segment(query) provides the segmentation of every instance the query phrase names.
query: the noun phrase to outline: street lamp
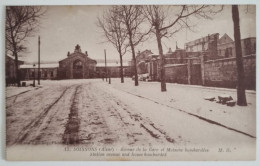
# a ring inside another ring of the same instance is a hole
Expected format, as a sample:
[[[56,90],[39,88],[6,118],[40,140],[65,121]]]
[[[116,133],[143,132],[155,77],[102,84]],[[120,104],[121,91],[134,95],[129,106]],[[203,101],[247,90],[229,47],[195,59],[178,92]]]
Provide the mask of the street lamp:
[[[34,73],[33,76],[33,87],[35,87],[35,64],[33,64]]]

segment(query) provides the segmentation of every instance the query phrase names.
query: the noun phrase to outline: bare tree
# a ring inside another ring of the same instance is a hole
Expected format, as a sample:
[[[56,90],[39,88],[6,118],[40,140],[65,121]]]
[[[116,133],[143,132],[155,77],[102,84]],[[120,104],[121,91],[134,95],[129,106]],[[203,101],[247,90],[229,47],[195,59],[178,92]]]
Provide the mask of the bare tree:
[[[18,59],[19,53],[26,51],[26,49],[25,42],[28,37],[31,37],[39,25],[40,18],[42,17],[46,10],[45,9],[44,11],[42,7],[30,6],[10,6],[6,7],[6,32],[5,36],[6,42],[6,50],[7,54],[10,54],[15,57],[16,82],[18,87],[21,85],[20,82],[20,75],[18,65]]]
[[[121,83],[124,83],[123,68],[123,60],[122,58],[123,56],[126,52],[129,45],[128,44],[126,38],[127,40],[127,32],[123,23],[119,15],[118,7],[114,6],[106,12],[104,13],[102,18],[98,18],[98,27],[99,27],[103,30],[105,38],[106,38],[108,43],[109,41],[117,50],[119,54],[120,60],[120,71]]]
[[[165,71],[164,67],[165,63],[165,59],[163,53],[162,42],[162,38],[168,38],[170,37],[184,28],[188,28],[191,29],[192,25],[192,23],[190,19],[191,16],[194,16],[198,18],[204,18],[208,19],[210,18],[209,13],[213,13],[211,14],[219,12],[214,10],[209,6],[205,5],[189,5],[173,6],[169,6],[149,5],[150,6],[145,6],[143,12],[145,16],[149,22],[153,27],[152,31],[155,35],[157,40],[158,47],[160,59],[160,72],[161,88],[161,92],[166,91]],[[219,11],[221,10],[220,8]]]
[[[134,64],[134,70],[135,82],[135,86],[138,86],[138,82],[137,69],[135,53],[135,46],[136,46],[140,43],[146,40],[148,35],[150,31],[150,27],[146,30],[145,26],[143,26],[145,21],[145,18],[142,12],[142,6],[132,5],[127,5],[129,6],[122,5],[124,6],[117,6],[118,8],[119,14],[125,26],[127,31],[127,35],[129,40],[129,44],[131,48],[132,55],[132,59]]]
[[[241,41],[240,29],[239,18],[239,14],[238,5],[232,5],[232,17],[234,25],[234,34],[235,44],[236,56],[237,72],[238,76],[237,87],[237,104],[241,106],[247,106],[246,96],[245,94],[244,75],[244,69],[242,56]]]

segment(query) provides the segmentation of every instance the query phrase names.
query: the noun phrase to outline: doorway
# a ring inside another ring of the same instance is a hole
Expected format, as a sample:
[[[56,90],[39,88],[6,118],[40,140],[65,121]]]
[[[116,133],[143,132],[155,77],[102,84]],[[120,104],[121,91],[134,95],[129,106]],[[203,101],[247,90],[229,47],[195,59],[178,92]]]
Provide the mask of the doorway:
[[[76,79],[82,79],[83,77],[83,63],[79,60],[75,60],[73,63],[73,78]]]

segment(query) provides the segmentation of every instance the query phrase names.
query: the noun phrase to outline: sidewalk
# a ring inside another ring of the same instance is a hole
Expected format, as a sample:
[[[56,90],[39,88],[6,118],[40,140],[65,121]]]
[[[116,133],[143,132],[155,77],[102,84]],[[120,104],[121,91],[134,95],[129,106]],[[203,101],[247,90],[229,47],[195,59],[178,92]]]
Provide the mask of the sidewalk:
[[[131,94],[140,97],[162,104],[175,109],[182,110],[185,112],[205,118],[214,121],[223,125],[240,131],[251,135],[256,137],[256,94],[252,91],[247,91],[246,95],[248,104],[248,106],[240,106],[236,105],[233,107],[226,106],[215,102],[217,101],[210,101],[203,99],[206,97],[213,97],[217,98],[218,96],[223,94],[230,95],[235,100],[237,99],[236,90],[232,89],[219,88],[188,85],[173,84],[167,83],[167,92],[160,92],[160,82],[145,82],[139,81],[139,86],[134,86],[134,82],[130,79],[125,79],[125,83],[120,83],[120,79],[112,79],[112,84],[110,85],[114,88]]]
[[[34,89],[36,88],[31,86],[24,87],[8,86],[9,87],[5,87],[5,90],[6,98],[12,97],[20,94],[25,93]]]

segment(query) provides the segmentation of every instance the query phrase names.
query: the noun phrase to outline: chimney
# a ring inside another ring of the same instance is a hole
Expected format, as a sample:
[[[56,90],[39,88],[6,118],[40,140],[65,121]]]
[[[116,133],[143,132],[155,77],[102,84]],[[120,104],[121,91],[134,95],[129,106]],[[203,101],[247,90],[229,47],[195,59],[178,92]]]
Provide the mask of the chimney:
[[[68,58],[70,56],[70,52],[68,52],[67,55]]]
[[[85,52],[86,56],[88,56],[88,52],[86,50]]]
[[[176,50],[179,49],[178,46],[177,40],[176,42]]]

